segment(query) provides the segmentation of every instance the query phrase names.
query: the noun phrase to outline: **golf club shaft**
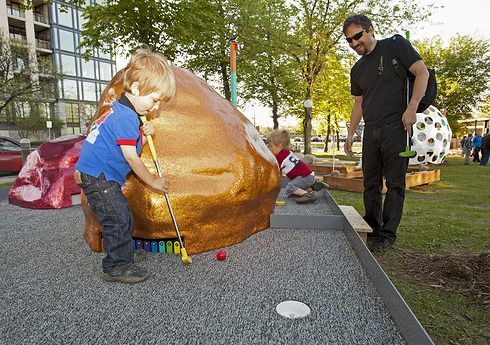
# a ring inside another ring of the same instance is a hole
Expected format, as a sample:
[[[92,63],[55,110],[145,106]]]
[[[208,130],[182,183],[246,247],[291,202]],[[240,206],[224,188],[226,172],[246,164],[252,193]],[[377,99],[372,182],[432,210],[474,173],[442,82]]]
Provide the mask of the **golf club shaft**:
[[[162,175],[158,160],[158,159],[153,141],[151,135],[146,135],[147,140],[150,151],[159,176],[160,177],[162,177]],[[171,218],[178,237],[181,247],[182,248],[183,248],[183,244],[180,233],[171,205],[168,195],[165,191],[164,194]],[[140,116],[141,120],[145,123],[147,121],[145,116]]]

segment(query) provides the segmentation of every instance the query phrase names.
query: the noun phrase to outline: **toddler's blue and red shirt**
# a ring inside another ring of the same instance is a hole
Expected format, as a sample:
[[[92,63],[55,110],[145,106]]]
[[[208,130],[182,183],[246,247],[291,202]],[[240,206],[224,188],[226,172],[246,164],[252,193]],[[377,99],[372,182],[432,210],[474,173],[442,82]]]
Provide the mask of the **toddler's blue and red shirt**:
[[[84,143],[77,163],[75,169],[94,177],[98,177],[102,173],[104,173],[106,180],[112,180],[118,182],[121,186],[125,183],[126,177],[129,173],[131,169],[122,152],[120,145],[126,145],[135,146],[139,156],[141,152],[142,144],[140,127],[142,123],[132,105],[125,95],[123,94],[119,100],[114,103],[110,109],[93,123],[89,133]]]

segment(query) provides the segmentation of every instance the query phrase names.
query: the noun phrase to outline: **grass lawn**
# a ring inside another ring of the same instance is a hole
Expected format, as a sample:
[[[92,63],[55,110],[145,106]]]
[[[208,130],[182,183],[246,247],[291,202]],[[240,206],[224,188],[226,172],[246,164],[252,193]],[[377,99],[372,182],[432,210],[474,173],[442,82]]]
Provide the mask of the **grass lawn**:
[[[490,269],[489,265],[490,249],[490,166],[485,167],[474,164],[466,167],[460,157],[449,157],[443,165],[435,166],[441,170],[441,181],[425,186],[419,186],[407,191],[403,217],[397,233],[398,237],[396,247],[392,250],[376,255],[380,263],[436,344],[490,344]],[[353,205],[362,216],[363,212],[362,194],[358,193],[331,190],[332,194],[338,204]]]

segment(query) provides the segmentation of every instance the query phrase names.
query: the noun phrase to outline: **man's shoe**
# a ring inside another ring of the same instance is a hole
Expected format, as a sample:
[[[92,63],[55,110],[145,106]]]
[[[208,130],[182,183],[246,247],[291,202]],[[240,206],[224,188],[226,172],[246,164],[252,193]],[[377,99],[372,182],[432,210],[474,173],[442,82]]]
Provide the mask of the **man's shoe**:
[[[296,202],[296,203],[300,204],[313,203],[317,198],[317,197],[315,192],[308,192],[295,200]]]
[[[314,184],[311,187],[313,191],[320,191],[320,190],[329,188],[330,186],[326,183],[322,181],[318,180],[316,180]]]
[[[368,246],[369,248],[372,252],[386,250],[390,249],[394,247],[395,240],[393,239],[383,237],[381,238],[375,238]]]
[[[138,249],[134,251],[134,262],[137,263],[144,261],[146,258],[146,253],[144,249]]]
[[[119,282],[127,284],[133,284],[141,282],[149,278],[150,277],[150,273],[147,269],[133,264],[128,268],[121,273],[121,269],[117,268],[109,272],[104,272],[101,277],[104,281],[111,282]]]
[[[369,241],[373,241],[379,238],[378,234],[376,233],[378,232],[370,232],[372,233],[367,233],[367,240]]]

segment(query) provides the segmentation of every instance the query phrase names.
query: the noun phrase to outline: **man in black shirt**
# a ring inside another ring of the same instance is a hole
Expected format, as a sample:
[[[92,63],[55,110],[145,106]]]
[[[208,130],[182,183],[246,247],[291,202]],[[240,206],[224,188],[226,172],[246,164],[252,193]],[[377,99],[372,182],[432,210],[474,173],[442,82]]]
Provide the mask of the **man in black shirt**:
[[[364,191],[363,195],[365,211],[364,219],[373,229],[370,246],[370,250],[388,249],[392,247],[396,239],[396,231],[402,216],[405,191],[405,176],[408,164],[408,158],[399,157],[399,153],[405,150],[407,132],[411,137],[412,126],[416,121],[416,109],[426,90],[429,73],[421,58],[408,41],[398,35],[382,40],[376,40],[373,26],[369,18],[363,15],[352,15],[344,21],[343,32],[350,47],[362,56],[351,69],[351,93],[355,99],[351,115],[349,131],[343,149],[348,155],[352,155],[352,142],[359,123],[362,117],[365,123],[362,158],[364,181]],[[415,79],[412,97],[407,101],[405,94],[406,85],[395,72],[396,63],[400,64],[414,75]],[[387,191],[383,206],[382,201],[383,176],[386,180]],[[392,61],[394,52],[397,61]]]

